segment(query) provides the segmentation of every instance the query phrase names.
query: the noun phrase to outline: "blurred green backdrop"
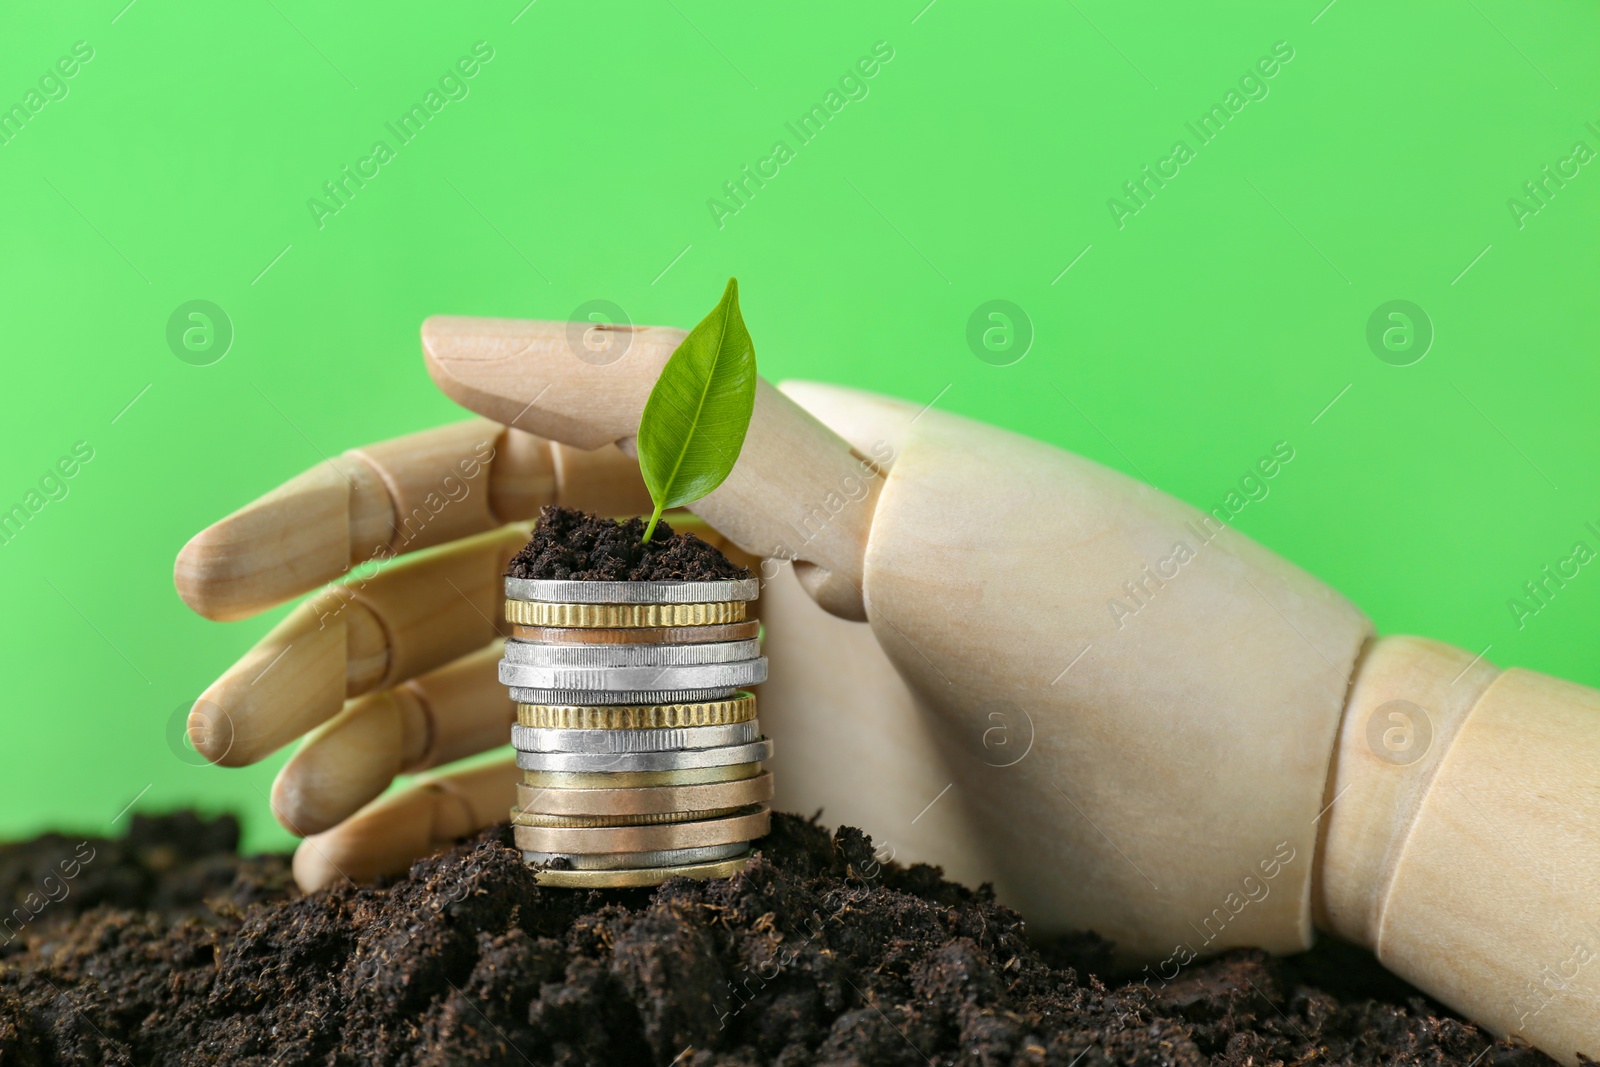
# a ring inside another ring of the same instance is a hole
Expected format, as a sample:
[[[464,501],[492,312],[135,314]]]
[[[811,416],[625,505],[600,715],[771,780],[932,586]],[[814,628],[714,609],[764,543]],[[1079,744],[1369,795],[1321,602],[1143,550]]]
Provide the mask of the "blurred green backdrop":
[[[342,5],[108,0],[0,9],[0,301],[7,337],[0,508],[24,507],[28,521],[0,537],[7,709],[0,836],[59,826],[105,830],[127,805],[241,810],[252,846],[288,844],[264,803],[278,760],[240,772],[202,767],[181,747],[182,707],[282,614],[218,625],[188,613],[171,589],[172,558],[191,533],[330,453],[460,417],[423,373],[416,328],[432,312],[567,319],[585,301],[611,300],[635,322],[692,325],[736,272],[767,376],[837,380],[988,420],[1071,448],[1209,508],[1280,440],[1296,455],[1236,526],[1343,589],[1387,631],[1431,635],[1512,663],[1599,685],[1600,566],[1584,566],[1533,614],[1523,585],[1600,540],[1595,290],[1600,214],[1600,9],[1569,2],[1115,4],[1100,0],[995,5],[949,0],[771,6],[684,0],[619,4]],[[218,306],[233,334],[220,361],[221,334],[168,344],[173,311],[195,299]],[[425,109],[421,132],[395,130],[414,104]],[[323,187],[363,172],[337,201]]]

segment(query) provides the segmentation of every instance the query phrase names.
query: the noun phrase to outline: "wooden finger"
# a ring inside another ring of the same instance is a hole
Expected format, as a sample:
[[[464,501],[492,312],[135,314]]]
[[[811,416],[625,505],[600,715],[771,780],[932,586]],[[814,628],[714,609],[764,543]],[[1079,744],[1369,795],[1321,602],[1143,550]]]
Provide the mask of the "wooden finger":
[[[516,708],[495,674],[503,643],[497,642],[394,688],[352,699],[330,720],[311,732],[301,747],[278,774],[272,794],[273,811],[283,825],[301,835],[327,831],[383,793],[397,775],[433,768],[505,744]]]
[[[297,883],[309,893],[343,881],[364,882],[382,875],[403,872],[415,860],[506,818],[508,796],[513,796],[518,774],[513,761],[499,761],[467,770],[425,778],[375,802],[327,832],[307,837],[296,850],[292,866]]]
[[[757,556],[795,559],[809,592],[834,614],[865,620],[862,578],[868,531],[882,482],[881,468],[765,381],[758,381],[753,417],[733,471],[720,487],[695,505],[695,511],[735,543]],[[644,403],[683,332],[659,327],[620,327],[616,357],[605,360],[586,359],[571,341],[570,323],[434,316],[423,324],[423,349],[431,376],[449,396],[481,415],[554,439],[594,449],[612,443],[631,449]]]
[[[247,617],[339,577],[357,563],[396,557],[535,516],[542,505],[564,502],[613,515],[648,510],[649,504],[635,461],[614,447],[587,453],[478,418],[349,451],[315,467],[196,535],[178,554],[173,580],[181,597],[195,612],[222,621]]]
[[[442,666],[497,639],[503,602],[502,576],[509,559],[527,541],[526,527],[511,526],[400,561],[330,589],[297,607],[256,646],[206,690],[191,713],[190,726],[197,750],[215,763],[238,767],[257,761],[336,715],[347,699],[394,686]]]

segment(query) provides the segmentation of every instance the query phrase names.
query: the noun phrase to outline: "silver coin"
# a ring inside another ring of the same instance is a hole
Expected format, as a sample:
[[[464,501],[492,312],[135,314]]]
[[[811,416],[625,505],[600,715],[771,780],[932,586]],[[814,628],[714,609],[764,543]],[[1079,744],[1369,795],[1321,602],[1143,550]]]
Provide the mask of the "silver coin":
[[[512,686],[510,690],[512,700],[519,703],[549,705],[596,706],[673,704],[722,700],[734,697],[740,691],[735,687],[699,689],[601,691]]]
[[[602,753],[580,753],[518,752],[516,759],[519,769],[535,771],[577,773],[595,773],[694,769],[764,761],[772,757],[773,745],[772,740],[764,739],[746,744],[660,752]]]
[[[613,668],[620,667],[655,667],[725,663],[757,658],[761,655],[759,640],[751,640],[686,644],[555,645],[508,639],[504,647],[504,661],[521,665],[541,667]]]
[[[523,860],[529,864],[544,865],[556,860],[566,860],[573,870],[610,870],[673,866],[735,858],[746,853],[750,847],[750,842],[735,842],[726,844],[632,853],[607,853],[585,854],[522,851]]]
[[[581,581],[525,579],[506,577],[505,591],[507,598],[525,601],[580,604],[656,604],[711,603],[754,600],[759,596],[760,579],[697,581]]]
[[[650,667],[544,667],[515,663],[505,658],[499,662],[498,677],[503,684],[514,687],[604,691],[743,688],[766,680],[768,664],[765,656],[728,663]]]
[[[689,749],[700,749],[751,743],[761,737],[757,719],[739,723],[691,727],[624,729],[575,729],[541,728],[512,725],[512,744],[518,751],[588,753],[656,752]]]

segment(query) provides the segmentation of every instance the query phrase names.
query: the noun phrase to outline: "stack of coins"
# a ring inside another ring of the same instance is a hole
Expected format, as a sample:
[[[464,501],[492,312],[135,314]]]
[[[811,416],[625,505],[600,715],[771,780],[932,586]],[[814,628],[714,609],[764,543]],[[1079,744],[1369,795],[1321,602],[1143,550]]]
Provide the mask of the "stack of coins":
[[[754,695],[741,688],[766,680],[767,661],[760,653],[758,621],[746,618],[747,604],[759,594],[757,579],[705,581],[568,581],[505,578],[505,614],[512,628],[498,672],[518,706],[512,738],[523,777],[511,815],[516,843],[541,885],[575,887],[653,886],[673,877],[725,877],[744,869],[752,841],[768,831],[773,780],[761,763],[772,755],[772,743],[760,735]]]

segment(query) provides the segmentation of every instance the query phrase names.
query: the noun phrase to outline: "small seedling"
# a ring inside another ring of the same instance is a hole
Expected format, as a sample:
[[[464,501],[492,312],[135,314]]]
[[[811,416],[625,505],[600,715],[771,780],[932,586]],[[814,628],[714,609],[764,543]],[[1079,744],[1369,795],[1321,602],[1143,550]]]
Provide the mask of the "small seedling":
[[[643,409],[637,436],[639,466],[655,507],[641,539],[648,543],[664,510],[700,500],[719,486],[731,472],[741,450],[753,411],[757,378],[754,348],[739,309],[737,280],[731,277],[717,306],[689,332],[666,363]]]

